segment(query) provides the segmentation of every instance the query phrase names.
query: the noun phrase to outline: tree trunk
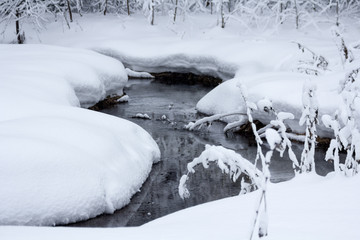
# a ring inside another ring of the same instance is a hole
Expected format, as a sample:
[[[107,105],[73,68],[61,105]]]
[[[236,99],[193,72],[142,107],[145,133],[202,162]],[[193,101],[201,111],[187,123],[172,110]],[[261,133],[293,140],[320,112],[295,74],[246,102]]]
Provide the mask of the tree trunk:
[[[225,28],[225,23],[224,10],[224,6],[223,2],[219,3],[221,4],[221,28]]]
[[[70,0],[67,0],[67,4],[69,13],[70,22],[73,22],[72,12],[70,2]]]
[[[173,18],[174,22],[175,24],[177,12],[178,4],[178,0],[176,0],[175,8],[174,15],[174,20]]]
[[[107,12],[108,2],[108,0],[105,1],[105,7],[103,15],[104,13],[104,17],[105,16]]]
[[[283,24],[283,14],[284,8],[283,3],[280,3],[279,16],[280,24]]]
[[[129,16],[130,14],[130,9],[129,4],[129,0],[127,0],[127,12]]]
[[[298,9],[297,2],[298,1],[294,0],[294,4],[296,19],[295,18],[296,22],[296,29],[300,28],[299,27],[299,13]]]
[[[339,0],[337,0],[336,3],[336,26],[339,26]]]
[[[16,14],[16,23],[15,21],[16,28],[16,32],[18,44],[23,44],[23,40],[20,33],[20,21],[19,23],[20,14],[17,9]]]
[[[151,25],[154,25],[154,21],[155,9],[154,11],[155,7],[155,3],[154,0],[151,1],[152,7],[151,11],[152,9],[151,17]]]

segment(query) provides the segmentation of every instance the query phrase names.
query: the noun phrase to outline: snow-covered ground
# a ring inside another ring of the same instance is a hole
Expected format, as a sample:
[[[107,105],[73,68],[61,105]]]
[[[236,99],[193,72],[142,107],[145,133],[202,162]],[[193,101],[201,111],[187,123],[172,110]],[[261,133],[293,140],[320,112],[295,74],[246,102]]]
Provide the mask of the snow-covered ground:
[[[46,64],[56,55],[32,57],[41,48],[53,48],[40,45],[28,45],[26,52],[14,46],[2,45],[1,50],[1,84],[0,107],[6,114],[0,116],[1,136],[8,136],[1,140],[1,161],[5,161],[3,156],[12,156],[21,162],[12,164],[1,170],[1,192],[2,203],[15,204],[18,200],[30,213],[47,213],[46,203],[54,197],[62,197],[71,204],[82,207],[77,210],[79,219],[91,204],[83,204],[85,195],[90,195],[94,201],[101,200],[91,216],[119,207],[129,199],[114,200],[117,179],[124,177],[119,171],[128,172],[117,163],[125,159],[135,159],[133,164],[124,164],[131,169],[142,166],[141,177],[135,177],[138,181],[125,192],[134,193],[144,179],[152,163],[160,155],[152,139],[140,129],[124,121],[70,106],[86,105],[104,97],[103,92],[116,86],[107,87],[106,79],[123,75],[123,66],[107,58],[95,55],[102,64],[90,61],[90,57],[75,61],[82,54],[96,55],[87,51],[72,49],[66,59],[62,58],[57,64],[66,67],[52,68]],[[187,20],[173,25],[165,16],[158,18],[156,26],[150,26],[142,16],[125,17],[85,15],[77,18],[71,29],[66,29],[60,22],[48,24],[47,29],[38,35],[27,28],[27,43],[39,43],[89,49],[117,58],[128,68],[139,71],[157,72],[167,70],[208,74],[228,80],[204,97],[197,105],[198,110],[210,114],[241,109],[243,105],[237,86],[239,81],[247,87],[250,100],[256,101],[264,97],[272,100],[275,110],[292,112],[296,119],[289,125],[296,131],[304,131],[297,126],[302,108],[302,88],[305,81],[310,78],[317,85],[320,114],[332,114],[339,107],[338,84],[348,70],[359,66],[359,62],[343,67],[339,53],[328,25],[324,24],[320,29],[308,28],[297,31],[287,26],[273,31],[258,32],[241,28],[238,23],[230,21],[225,29],[216,26],[216,20],[210,16],[188,16]],[[269,226],[269,239],[360,239],[356,224],[360,217],[360,207],[359,176],[348,178],[329,176],[325,178],[309,175],[305,175],[285,183],[271,184],[268,188]],[[20,227],[0,227],[1,239],[66,239],[88,238],[157,239],[248,239],[255,214],[259,192],[249,194],[202,205],[173,214],[137,228],[105,229],[36,228]],[[311,56],[302,53],[293,41],[299,42],[329,60],[329,68],[318,77],[296,72],[299,60],[311,60]],[[349,19],[343,30],[343,36],[349,46],[358,41],[360,34],[358,25]],[[51,165],[52,169],[62,169],[67,176],[50,174],[50,170],[40,168],[50,155],[58,158],[57,165]],[[4,212],[25,222],[27,218],[12,205],[2,205],[0,218]],[[125,144],[122,136],[134,136],[136,151],[119,149],[118,145]],[[38,180],[32,185],[19,183],[17,174]],[[37,184],[41,186],[48,181],[49,196],[40,196]],[[37,198],[41,206],[23,205],[23,199]],[[29,56],[13,59],[14,53],[23,54],[29,51]],[[73,194],[76,185],[83,187],[80,194]],[[27,165],[30,155],[38,165]],[[270,120],[266,115],[256,116],[265,122]],[[3,42],[11,41],[9,29]],[[76,175],[73,171],[80,168],[83,175]],[[320,134],[328,135],[324,128],[320,126]],[[97,178],[93,179],[92,165],[96,171]],[[44,223],[52,225],[53,221],[45,218]],[[359,50],[353,49],[355,58],[359,56]],[[67,162],[60,166],[60,160],[65,158]],[[32,68],[38,74],[33,78]],[[148,146],[140,151],[139,145]],[[51,52],[64,52],[54,48]],[[73,82],[72,75],[80,79]],[[79,160],[77,168],[73,159]],[[51,211],[62,210],[56,206]],[[16,223],[12,217],[8,223]],[[46,152],[40,151],[46,145]],[[64,216],[58,211],[56,216]],[[78,81],[85,85],[77,86]],[[31,63],[39,60],[38,65]],[[25,64],[19,64],[25,58]],[[87,143],[79,145],[81,140]],[[53,128],[60,125],[65,127]]]
[[[336,240],[340,239],[355,240],[359,239],[358,223],[360,211],[358,203],[360,191],[358,185],[360,180],[358,175],[352,179],[344,178],[323,178],[315,176],[300,176],[291,181],[277,184],[272,184],[268,187],[269,229],[269,235],[266,239],[282,240],[291,239]],[[0,227],[0,236],[4,239],[27,239],[39,240],[44,239],[130,239],[192,239],[196,240],[203,239],[227,239],[231,240],[244,239],[249,239],[250,231],[254,218],[256,205],[258,201],[259,193],[255,192],[241,196],[229,198],[193,207],[156,220],[140,227],[104,229],[94,228],[60,228]]]
[[[318,28],[310,27],[296,31],[292,25],[287,25],[280,29],[270,29],[265,31],[245,29],[235,21],[230,21],[225,29],[216,26],[216,17],[202,14],[198,17],[190,16],[185,21],[172,24],[166,16],[159,16],[156,26],[149,26],[143,17],[138,15],[129,17],[121,16],[102,16],[86,15],[82,17],[78,17],[70,30],[63,27],[61,22],[52,23],[47,26],[47,30],[39,34],[29,32],[27,43],[42,43],[92,49],[96,51],[120,60],[128,68],[138,71],[157,72],[166,71],[189,72],[212,75],[230,81],[220,86],[207,96],[202,99],[197,106],[198,111],[208,114],[214,114],[237,110],[243,110],[243,103],[236,85],[240,82],[248,88],[249,97],[254,103],[264,97],[270,98],[276,111],[289,111],[295,115],[295,120],[288,122],[293,131],[300,133],[304,132],[304,127],[299,127],[298,122],[301,115],[302,105],[302,88],[305,81],[311,79],[317,86],[320,114],[333,114],[338,107],[339,100],[338,91],[338,85],[340,80],[344,79],[346,73],[359,65],[359,61],[344,67],[341,58],[331,26],[325,23],[319,24]],[[308,61],[313,58],[306,50],[304,54],[298,47],[296,43],[300,43],[317,54],[324,56],[329,63],[328,71],[321,71],[320,76],[313,76],[298,72],[299,61]],[[343,19],[344,27],[341,31],[346,44],[350,47],[355,46],[358,41],[360,34],[358,29],[351,19]],[[319,130],[319,135],[329,136],[330,132],[321,124]],[[269,116],[254,115],[266,124],[270,120]],[[360,55],[360,49],[351,48],[356,60]],[[7,37],[11,36],[10,28],[8,30]],[[5,37],[4,42],[11,40]]]
[[[127,81],[127,77],[123,64],[113,59],[87,50],[39,45],[0,45],[0,107],[1,111],[0,118],[0,225],[52,225],[73,222],[90,218],[106,212],[111,213],[127,204],[146,179],[154,162],[159,160],[160,152],[155,142],[148,133],[131,122],[78,107],[92,105],[115,90],[120,94]]]

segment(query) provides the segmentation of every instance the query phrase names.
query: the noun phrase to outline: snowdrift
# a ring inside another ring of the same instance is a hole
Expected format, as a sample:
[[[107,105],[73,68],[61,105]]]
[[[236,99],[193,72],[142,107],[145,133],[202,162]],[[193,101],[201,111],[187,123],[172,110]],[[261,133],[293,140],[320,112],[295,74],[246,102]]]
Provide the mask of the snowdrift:
[[[331,37],[325,38],[328,34],[324,34],[319,41],[322,45],[317,42],[312,42],[305,38],[297,40],[312,48],[316,49],[317,53],[323,55],[330,63],[327,71],[322,71],[316,76],[297,71],[300,67],[304,67],[304,62],[311,61],[312,55],[308,52],[302,52],[295,41],[290,40],[294,36],[287,36],[281,39],[243,40],[233,36],[228,36],[226,32],[220,32],[228,38],[225,45],[220,38],[213,37],[202,41],[191,40],[183,41],[176,39],[172,41],[160,39],[156,42],[147,40],[125,41],[120,41],[109,40],[95,46],[87,46],[96,51],[120,60],[127,67],[137,71],[160,72],[168,71],[179,72],[190,72],[196,74],[203,74],[221,78],[225,81],[199,101],[196,107],[198,111],[210,115],[238,111],[245,112],[245,108],[238,85],[241,84],[247,88],[250,101],[256,102],[267,97],[273,104],[276,111],[287,111],[294,114],[295,119],[286,122],[294,133],[304,133],[305,127],[298,124],[302,111],[302,90],[305,82],[310,79],[317,87],[317,96],[319,103],[319,120],[323,114],[332,115],[339,107],[340,98],[338,92],[339,82],[345,78],[346,74],[355,64],[343,67],[336,44],[331,41]],[[253,116],[265,124],[269,123],[274,117],[256,111]],[[322,124],[318,128],[318,135],[324,137],[331,137],[333,133]],[[228,122],[238,120],[234,117],[223,119]]]
[[[103,213],[110,213],[126,205],[141,186],[149,174],[153,163],[159,160],[160,153],[156,143],[145,130],[128,121],[78,107],[92,105],[112,92],[116,91],[121,94],[123,86],[127,83],[127,76],[123,65],[118,61],[87,50],[81,50],[40,45],[0,45],[0,107],[1,111],[0,120],[0,225],[48,225],[63,224],[87,219]]]

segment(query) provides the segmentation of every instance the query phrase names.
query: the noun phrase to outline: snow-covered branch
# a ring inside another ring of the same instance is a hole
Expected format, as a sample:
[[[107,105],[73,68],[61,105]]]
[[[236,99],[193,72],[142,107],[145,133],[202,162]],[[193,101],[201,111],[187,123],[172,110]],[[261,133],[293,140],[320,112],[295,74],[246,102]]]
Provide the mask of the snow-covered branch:
[[[315,162],[314,155],[315,157],[316,136],[317,138],[316,131],[316,124],[318,124],[318,105],[316,95],[316,85],[311,83],[312,82],[308,81],[304,83],[303,91],[303,95],[302,99],[303,103],[303,111],[299,123],[301,126],[305,124],[306,128],[306,135],[304,144],[304,148],[301,155],[300,166],[300,172],[315,172]]]
[[[300,43],[296,42],[294,42],[303,53],[309,53],[313,59],[309,61],[301,61],[299,62],[298,71],[301,72],[311,75],[319,75],[322,71],[326,71],[329,64],[329,63],[326,59],[326,58],[321,55],[316,53],[304,45]]]
[[[198,121],[188,123],[185,127],[185,129],[187,129],[191,131],[198,127],[200,130],[204,124],[208,124],[208,126],[212,126],[210,125],[215,121],[220,120],[227,117],[232,116],[239,116],[244,115],[246,114],[240,111],[236,111],[234,112],[227,113],[221,114],[217,114],[197,120]],[[229,127],[226,129],[229,130]],[[224,130],[225,132],[225,128]]]
[[[241,189],[241,193],[245,193],[255,189],[259,188],[262,174],[257,168],[246,159],[239,154],[232,150],[227,149],[220,146],[216,146],[206,145],[204,150],[199,157],[196,158],[187,165],[188,173],[182,176],[180,181],[179,188],[179,193],[182,199],[187,198],[190,196],[186,183],[189,178],[189,175],[196,173],[195,168],[197,165],[201,165],[205,168],[208,168],[210,163],[215,163],[220,169],[223,173],[228,174],[234,182],[244,173],[249,179],[248,183],[242,180]]]

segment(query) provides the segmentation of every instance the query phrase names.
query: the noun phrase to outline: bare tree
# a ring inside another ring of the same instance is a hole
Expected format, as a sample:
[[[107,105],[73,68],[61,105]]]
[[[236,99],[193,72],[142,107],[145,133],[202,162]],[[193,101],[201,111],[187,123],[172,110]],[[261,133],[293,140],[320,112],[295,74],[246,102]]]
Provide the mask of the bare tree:
[[[11,23],[15,22],[15,29],[16,33],[17,43],[22,44],[25,40],[25,34],[23,30],[22,32],[21,26],[23,21],[32,23],[35,27],[38,30],[42,28],[44,20],[44,14],[47,10],[47,1],[39,0],[3,0],[0,4],[0,23],[5,23],[5,27],[2,33],[4,33],[7,27]]]

